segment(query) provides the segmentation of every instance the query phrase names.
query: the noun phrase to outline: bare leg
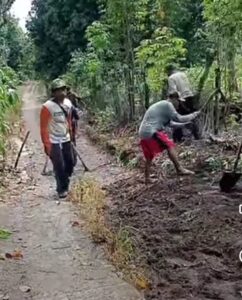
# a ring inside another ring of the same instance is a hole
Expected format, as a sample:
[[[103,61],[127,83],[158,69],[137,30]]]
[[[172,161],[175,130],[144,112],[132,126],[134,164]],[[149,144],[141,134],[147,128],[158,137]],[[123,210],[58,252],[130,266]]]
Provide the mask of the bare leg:
[[[145,184],[149,184],[150,182],[150,174],[151,160],[146,160],[145,165]]]
[[[166,150],[168,151],[168,155],[170,159],[173,163],[176,170],[179,175],[192,175],[195,173],[191,171],[186,169],[180,165],[176,152],[174,148]]]

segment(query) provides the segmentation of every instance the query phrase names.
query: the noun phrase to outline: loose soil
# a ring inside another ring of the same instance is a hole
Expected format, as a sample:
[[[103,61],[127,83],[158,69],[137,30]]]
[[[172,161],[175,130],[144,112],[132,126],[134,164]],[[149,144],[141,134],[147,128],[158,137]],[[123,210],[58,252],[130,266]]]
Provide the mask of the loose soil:
[[[137,266],[137,270],[143,270],[150,280],[150,288],[145,291],[145,299],[168,300],[242,300],[242,275],[239,254],[242,249],[241,228],[242,218],[239,214],[239,207],[242,203],[242,189],[239,185],[231,194],[221,194],[218,188],[218,181],[221,176],[221,169],[231,163],[235,154],[237,142],[217,144],[206,141],[189,143],[179,147],[178,152],[184,165],[196,171],[196,177],[177,178],[166,156],[162,155],[155,163],[153,171],[154,183],[146,187],[139,169],[131,172],[117,166],[109,156],[90,144],[83,131],[79,131],[78,148],[91,171],[90,175],[104,185],[109,198],[105,211],[106,222],[113,232],[127,231],[135,249],[130,263]],[[31,129],[31,137],[21,159],[18,172],[7,171],[2,179],[4,185],[1,189],[0,212],[0,228],[9,229],[13,233],[8,240],[0,240],[0,299],[20,300],[24,299],[45,300],[83,300],[88,299],[99,300],[130,300],[142,299],[139,293],[115,274],[115,270],[106,260],[103,251],[93,243],[84,229],[84,221],[80,220],[77,208],[67,201],[57,205],[55,195],[55,185],[53,177],[44,177],[40,175],[45,159],[39,136],[38,116],[40,105],[36,99],[43,99],[35,82],[24,86],[24,118],[26,122],[26,129]],[[123,142],[111,145],[113,153],[123,143],[125,147],[123,152],[120,148],[118,154],[123,154],[129,166],[129,156],[133,161],[138,155],[138,148],[134,136],[129,140],[123,135]],[[78,164],[74,181],[79,179],[83,169]]]
[[[106,211],[106,217],[111,228],[115,231],[125,228],[130,232],[131,238],[136,250],[136,255],[132,258],[135,265],[147,269],[151,283],[151,288],[146,291],[145,299],[168,300],[206,300],[210,299],[229,300],[242,299],[242,265],[239,259],[239,254],[242,249],[242,217],[239,213],[239,207],[242,203],[242,190],[239,186],[230,194],[222,194],[218,188],[218,181],[221,176],[221,166],[226,163],[226,156],[230,162],[236,154],[233,146],[225,144],[216,144],[203,141],[181,146],[179,150],[180,158],[184,164],[196,171],[196,176],[191,177],[179,178],[173,173],[165,155],[157,160],[153,171],[154,183],[149,186],[143,185],[143,178],[138,170],[132,179],[126,180],[120,180],[106,187],[109,197],[113,200]],[[160,173],[159,170],[163,170],[163,179]]]

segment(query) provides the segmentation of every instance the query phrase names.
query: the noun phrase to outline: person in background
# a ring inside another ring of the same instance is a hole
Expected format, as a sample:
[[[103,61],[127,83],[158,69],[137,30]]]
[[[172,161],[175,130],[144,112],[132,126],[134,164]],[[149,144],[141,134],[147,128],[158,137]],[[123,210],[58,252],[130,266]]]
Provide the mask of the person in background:
[[[152,161],[156,156],[166,150],[170,159],[174,165],[178,175],[193,175],[193,172],[182,167],[179,161],[176,153],[174,149],[175,143],[171,140],[169,138],[165,132],[167,126],[177,127],[181,127],[186,125],[190,122],[197,118],[200,113],[199,111],[194,113],[182,116],[175,110],[179,105],[180,101],[184,102],[184,99],[179,98],[179,94],[176,92],[171,92],[169,95],[168,100],[163,100],[151,105],[145,114],[139,129],[140,143],[144,156],[146,160],[145,167],[145,179],[146,185],[150,180],[150,169]]]
[[[78,112],[78,103],[80,98],[73,92],[72,92],[70,87],[67,87],[67,97],[70,101],[72,105],[71,110],[71,117],[72,135],[72,141],[76,147],[76,137],[78,125],[78,122],[80,119]]]
[[[60,198],[66,198],[68,194],[70,179],[73,173],[74,167],[74,162],[73,149],[71,143],[72,136],[71,129],[71,108],[72,106],[70,102],[66,97],[67,94],[65,82],[60,79],[57,79],[52,82],[51,89],[53,98],[43,104],[40,114],[40,132],[42,141],[44,145],[45,152],[50,158],[53,165],[57,187],[57,192]]]
[[[191,85],[187,76],[184,72],[180,71],[173,65],[169,65],[166,70],[169,77],[168,80],[168,94],[176,92],[180,95],[181,98],[185,100],[184,102],[180,101],[179,106],[177,110],[179,114],[183,115],[190,114],[196,111],[196,96],[192,89]],[[199,127],[196,120],[187,126],[191,131],[193,135],[196,140],[200,139]],[[183,138],[183,128],[176,128],[173,132],[173,138],[175,142],[181,142]]]
[[[75,108],[79,108],[79,107],[82,103],[81,99],[76,93],[72,91],[70,86],[67,86],[67,98],[70,99],[70,100]]]

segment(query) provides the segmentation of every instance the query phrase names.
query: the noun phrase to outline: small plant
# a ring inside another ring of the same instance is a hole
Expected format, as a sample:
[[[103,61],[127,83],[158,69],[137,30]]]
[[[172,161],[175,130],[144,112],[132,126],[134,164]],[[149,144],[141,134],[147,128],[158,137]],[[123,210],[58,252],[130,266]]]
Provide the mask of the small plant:
[[[10,231],[3,229],[0,228],[0,240],[4,240],[8,239],[11,235],[12,233]]]
[[[205,160],[205,161],[207,165],[207,169],[210,171],[214,172],[218,171],[222,169],[224,164],[222,159],[218,158],[210,157],[209,158]]]

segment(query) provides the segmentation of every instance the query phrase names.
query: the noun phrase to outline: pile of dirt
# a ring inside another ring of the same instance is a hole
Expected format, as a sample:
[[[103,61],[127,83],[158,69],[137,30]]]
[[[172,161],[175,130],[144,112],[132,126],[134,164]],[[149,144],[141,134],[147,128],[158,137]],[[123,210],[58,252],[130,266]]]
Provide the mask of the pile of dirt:
[[[169,172],[165,173],[165,179],[161,180],[157,178],[158,172],[154,172],[155,183],[149,186],[143,185],[143,179],[140,174],[128,180],[121,180],[106,188],[112,202],[105,212],[109,224],[114,231],[124,227],[129,231],[136,250],[136,255],[133,259],[135,264],[149,269],[151,282],[151,289],[146,292],[146,299],[168,300],[183,299],[227,299],[242,299],[242,281],[241,264],[239,260],[239,254],[242,249],[241,227],[242,223],[242,218],[239,214],[239,206],[242,202],[242,190],[238,189],[229,195],[220,193],[217,184],[217,180],[220,176],[221,166],[215,164],[226,156],[232,157],[233,152],[226,152],[218,145],[207,146],[199,144],[192,147],[183,148],[183,152],[179,152],[184,164],[188,164],[197,172],[197,176],[191,177],[177,178]],[[185,153],[189,149],[190,153]]]

